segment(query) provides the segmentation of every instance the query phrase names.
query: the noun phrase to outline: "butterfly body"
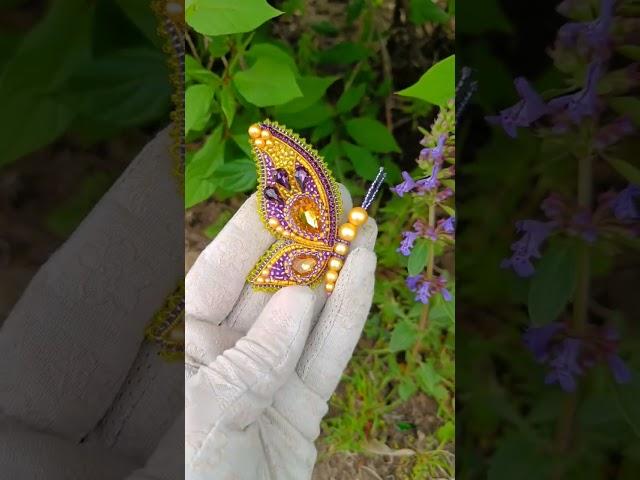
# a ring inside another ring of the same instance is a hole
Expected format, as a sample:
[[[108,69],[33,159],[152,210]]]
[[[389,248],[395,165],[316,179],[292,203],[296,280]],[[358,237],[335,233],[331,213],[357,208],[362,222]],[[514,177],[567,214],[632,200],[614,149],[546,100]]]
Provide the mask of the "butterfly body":
[[[347,252],[338,238],[338,221],[343,211],[339,188],[319,154],[303,140],[292,132],[274,122],[266,121],[251,127],[249,131],[259,177],[257,197],[260,216],[267,229],[276,237],[276,241],[257,263],[247,279],[257,289],[271,291],[290,285],[307,285],[314,286],[321,282],[330,262],[344,261],[344,255],[335,250]]]

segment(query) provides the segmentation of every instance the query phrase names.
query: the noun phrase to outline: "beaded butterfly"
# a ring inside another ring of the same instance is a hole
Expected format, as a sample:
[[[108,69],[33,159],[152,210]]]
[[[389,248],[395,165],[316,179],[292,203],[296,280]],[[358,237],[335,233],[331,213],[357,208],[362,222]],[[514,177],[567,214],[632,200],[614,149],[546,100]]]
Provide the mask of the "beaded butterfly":
[[[277,238],[246,278],[258,290],[272,291],[291,285],[302,285],[317,286],[325,278],[325,290],[331,294],[349,249],[349,244],[356,236],[357,227],[367,221],[366,206],[353,208],[349,214],[349,222],[338,226],[338,222],[342,214],[342,202],[339,188],[331,173],[321,157],[305,140],[279,124],[268,120],[250,127],[249,134],[258,171],[257,201],[260,217],[265,226]],[[380,172],[376,189],[377,190],[385,176]]]

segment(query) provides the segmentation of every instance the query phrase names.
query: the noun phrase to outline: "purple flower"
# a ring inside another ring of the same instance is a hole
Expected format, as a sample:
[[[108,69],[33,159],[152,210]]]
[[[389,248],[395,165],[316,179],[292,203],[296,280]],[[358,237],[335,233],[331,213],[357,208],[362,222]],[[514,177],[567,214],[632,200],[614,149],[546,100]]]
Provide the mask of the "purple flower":
[[[635,197],[640,196],[640,186],[632,184],[620,191],[613,201],[612,206],[615,217],[621,221],[631,221],[640,219],[640,211],[636,203]]]
[[[560,130],[564,129],[563,121],[565,116],[576,125],[585,117],[595,117],[598,112],[598,107],[597,84],[602,73],[602,67],[600,63],[594,62],[589,65],[586,82],[584,88],[575,93],[559,97],[554,99],[549,102],[549,107],[555,114],[556,125]]]
[[[411,276],[406,279],[407,286],[412,292],[416,293],[415,300],[424,304],[429,303],[429,299],[435,294],[440,293],[445,301],[452,301],[452,296],[446,287],[447,280],[442,277],[434,278],[430,280],[425,279],[422,275],[417,275],[415,276]]]
[[[517,136],[517,127],[527,127],[548,112],[548,108],[538,93],[532,88],[524,77],[517,77],[514,82],[517,91],[521,98],[521,100],[513,106],[501,111],[498,116],[490,116],[485,118],[489,123],[501,125],[507,134],[514,138]]]
[[[414,245],[414,243],[418,236],[417,232],[413,231],[406,231],[402,233],[403,237],[400,246],[396,251],[400,253],[405,256],[409,256]]]
[[[553,231],[555,227],[552,222],[542,222],[534,220],[524,220],[516,222],[516,228],[518,232],[522,232],[523,236],[518,240],[512,244],[511,249],[513,253],[511,257],[502,261],[501,268],[512,268],[519,277],[530,277],[535,271],[530,258],[541,258],[540,247]]]
[[[416,185],[416,183],[407,171],[403,171],[402,174],[404,181],[396,186],[390,189],[400,197],[414,189]]]
[[[613,376],[616,382],[620,384],[627,383],[631,382],[631,372],[623,360],[615,353],[612,353],[607,356],[607,362]]]
[[[596,149],[601,151],[610,146],[616,143],[626,136],[636,131],[631,121],[626,118],[622,117],[617,119],[613,122],[599,129],[596,134],[594,140],[594,145]]]
[[[557,345],[549,362],[552,369],[545,378],[545,383],[550,384],[559,383],[562,389],[567,392],[571,392],[575,391],[577,384],[574,376],[582,374],[582,369],[578,362],[578,356],[580,352],[581,342],[579,339],[571,338],[567,338]]]
[[[409,289],[410,290],[415,292],[417,290],[417,286],[419,282],[422,278],[422,275],[417,275],[413,276],[410,276],[406,278],[406,284]]]
[[[593,224],[592,217],[588,212],[581,211],[576,213],[572,216],[568,231],[572,233],[580,235],[586,242],[593,244],[597,239],[598,234],[597,227]]]
[[[447,137],[446,135],[441,135],[438,140],[436,147],[430,148],[425,148],[421,150],[420,155],[420,159],[424,161],[431,159],[434,164],[442,164],[444,153],[444,148]]]
[[[447,187],[440,191],[436,194],[436,201],[441,203],[445,201],[445,200],[453,195],[453,191],[449,188]]]
[[[559,29],[558,34],[558,39],[561,46],[568,48],[574,48],[584,54],[588,51],[594,52],[595,56],[600,59],[605,59],[610,56],[611,48],[610,31],[613,18],[613,12],[615,0],[602,0],[600,4],[600,10],[599,17],[592,21],[588,22],[573,22],[566,24]]]
[[[441,222],[441,227],[444,232],[448,234],[453,234],[455,231],[455,217],[450,217]]]
[[[557,332],[564,329],[564,325],[559,323],[551,323],[541,327],[530,327],[523,335],[523,340],[527,348],[531,351],[538,362],[543,362],[548,358],[551,339]]]
[[[415,300],[427,305],[432,294],[431,286],[431,282],[425,280],[416,290],[416,295]]]

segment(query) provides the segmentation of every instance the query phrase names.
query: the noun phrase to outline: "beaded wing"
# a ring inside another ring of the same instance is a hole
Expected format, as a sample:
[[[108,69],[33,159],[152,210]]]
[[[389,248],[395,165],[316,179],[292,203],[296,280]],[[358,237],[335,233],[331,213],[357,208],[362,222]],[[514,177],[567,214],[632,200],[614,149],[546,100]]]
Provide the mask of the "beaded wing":
[[[258,171],[258,184],[257,199],[260,216],[267,229],[276,237],[276,241],[265,253],[248,276],[247,280],[257,289],[271,291],[290,285],[307,285],[314,286],[320,283],[329,264],[341,266],[348,248],[346,243],[338,241],[338,221],[342,213],[341,195],[337,184],[319,154],[302,139],[288,129],[268,120],[250,127],[249,132]]]

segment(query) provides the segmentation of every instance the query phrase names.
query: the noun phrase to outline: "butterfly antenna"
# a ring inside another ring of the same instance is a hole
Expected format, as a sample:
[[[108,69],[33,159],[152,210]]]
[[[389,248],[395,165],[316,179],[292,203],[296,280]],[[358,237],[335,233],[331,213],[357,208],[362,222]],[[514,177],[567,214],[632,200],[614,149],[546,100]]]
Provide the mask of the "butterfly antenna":
[[[368,209],[371,204],[380,190],[384,181],[386,177],[386,173],[381,166],[376,176],[368,190],[361,205],[365,210]]]

